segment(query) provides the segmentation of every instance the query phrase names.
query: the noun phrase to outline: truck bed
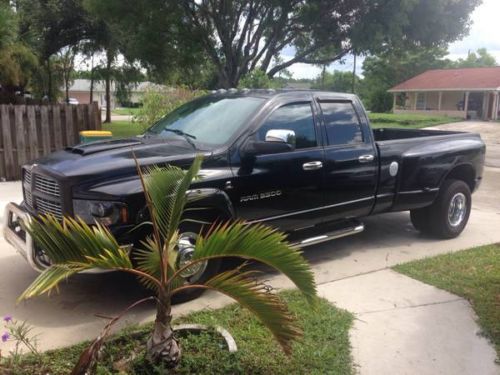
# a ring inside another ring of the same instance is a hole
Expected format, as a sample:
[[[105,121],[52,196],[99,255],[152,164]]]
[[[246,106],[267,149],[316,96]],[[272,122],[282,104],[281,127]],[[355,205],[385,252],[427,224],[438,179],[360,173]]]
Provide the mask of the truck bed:
[[[375,211],[381,212],[387,210],[399,211],[422,207],[423,205],[432,203],[437,195],[441,182],[453,169],[460,168],[461,173],[468,173],[471,191],[473,191],[481,177],[485,154],[485,147],[479,134],[463,132],[431,130],[381,128],[372,130],[379,156],[380,164],[379,184],[377,192],[378,202]]]
[[[380,128],[378,129],[373,129],[374,138],[376,142],[380,142],[400,140],[415,138],[427,137],[431,137],[453,135],[460,135],[471,134],[469,133],[460,132],[452,131],[432,130],[420,129],[410,129],[388,128]]]

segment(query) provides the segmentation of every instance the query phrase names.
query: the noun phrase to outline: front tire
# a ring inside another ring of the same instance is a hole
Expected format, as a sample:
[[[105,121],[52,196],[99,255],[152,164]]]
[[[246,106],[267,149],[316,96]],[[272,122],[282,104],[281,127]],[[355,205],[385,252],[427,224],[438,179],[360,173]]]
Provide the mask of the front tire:
[[[204,233],[207,226],[188,222],[179,226],[179,246],[183,247],[180,251],[179,257],[180,257],[179,261],[189,261],[190,257],[190,242],[193,246],[197,236]],[[203,284],[208,280],[215,276],[219,271],[221,267],[221,259],[212,259],[203,264],[199,264],[192,270],[186,273],[184,278],[186,285],[193,284]],[[172,298],[173,303],[183,303],[195,299],[201,295],[202,295],[205,290],[201,288],[195,288],[191,289],[187,289],[179,293],[175,294]]]

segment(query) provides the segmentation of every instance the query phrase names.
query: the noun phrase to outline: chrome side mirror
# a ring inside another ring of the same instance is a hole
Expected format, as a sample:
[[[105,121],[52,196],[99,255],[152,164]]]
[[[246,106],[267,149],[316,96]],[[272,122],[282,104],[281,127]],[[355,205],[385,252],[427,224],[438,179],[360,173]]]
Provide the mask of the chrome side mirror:
[[[295,148],[296,140],[296,136],[294,131],[293,130],[283,129],[272,129],[268,131],[267,132],[265,138],[266,143],[267,142],[272,142],[285,143],[291,145]]]

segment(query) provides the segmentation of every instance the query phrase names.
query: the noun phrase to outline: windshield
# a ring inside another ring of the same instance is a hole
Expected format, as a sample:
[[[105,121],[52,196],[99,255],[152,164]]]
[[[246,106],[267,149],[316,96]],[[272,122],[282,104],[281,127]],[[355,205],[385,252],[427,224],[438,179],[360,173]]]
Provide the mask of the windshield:
[[[208,96],[186,103],[170,113],[153,125],[146,133],[150,135],[156,134],[162,137],[176,137],[183,136],[190,139],[195,143],[206,144],[212,146],[217,146],[225,143],[239,130],[250,115],[262,104],[265,99],[253,97],[219,97]]]

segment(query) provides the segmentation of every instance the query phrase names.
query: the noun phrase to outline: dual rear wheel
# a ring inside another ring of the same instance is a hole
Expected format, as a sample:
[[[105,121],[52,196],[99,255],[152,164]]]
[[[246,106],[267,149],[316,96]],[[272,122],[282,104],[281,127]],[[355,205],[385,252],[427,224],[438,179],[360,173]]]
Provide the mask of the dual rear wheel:
[[[471,192],[469,186],[462,180],[449,179],[444,181],[440,189],[438,196],[432,205],[424,208],[411,210],[410,216],[413,226],[422,233],[441,238],[448,239],[457,237],[464,229],[468,221],[471,209]]]

